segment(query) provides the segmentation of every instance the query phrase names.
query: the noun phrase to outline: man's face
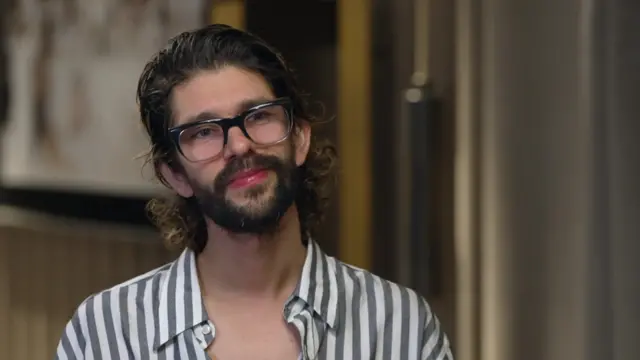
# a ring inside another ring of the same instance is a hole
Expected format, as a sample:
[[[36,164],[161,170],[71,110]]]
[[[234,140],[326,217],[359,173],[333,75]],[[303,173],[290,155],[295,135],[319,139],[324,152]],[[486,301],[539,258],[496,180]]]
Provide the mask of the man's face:
[[[218,225],[232,232],[258,234],[274,230],[280,219],[294,202],[298,184],[297,168],[304,162],[308,148],[300,145],[309,135],[308,125],[306,130],[292,132],[286,140],[275,145],[265,147],[257,146],[236,127],[229,128],[227,144],[218,156],[203,162],[191,162],[184,158],[179,159],[183,169],[178,172],[172,171],[169,177],[173,188],[183,197],[195,196],[205,215]],[[182,125],[207,113],[216,118],[230,118],[238,115],[251,106],[276,99],[268,85],[260,75],[230,66],[217,70],[198,73],[188,81],[174,89],[172,96],[172,106],[175,126]]]

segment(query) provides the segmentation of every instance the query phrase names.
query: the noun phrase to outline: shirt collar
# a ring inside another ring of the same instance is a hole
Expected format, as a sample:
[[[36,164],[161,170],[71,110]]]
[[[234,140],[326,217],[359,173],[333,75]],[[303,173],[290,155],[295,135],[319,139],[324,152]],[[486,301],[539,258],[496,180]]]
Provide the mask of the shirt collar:
[[[186,330],[192,328],[209,320],[204,304],[197,274],[195,253],[187,248],[169,267],[167,276],[160,284],[160,292],[158,304],[158,314],[155,328],[154,349],[159,348]],[[339,294],[336,276],[335,260],[324,253],[316,242],[310,239],[307,245],[307,252],[300,279],[291,299],[299,298],[309,306],[333,329],[339,321],[337,311]]]
[[[197,273],[195,253],[187,248],[169,267],[167,275],[161,283],[156,319],[154,346],[156,350],[181,333],[208,320],[208,316],[203,301]]]
[[[307,253],[298,285],[294,292],[294,296],[302,300],[333,329],[338,323],[338,311],[337,313],[339,295],[336,272],[335,260],[324,253],[317,243],[309,239],[307,247]]]

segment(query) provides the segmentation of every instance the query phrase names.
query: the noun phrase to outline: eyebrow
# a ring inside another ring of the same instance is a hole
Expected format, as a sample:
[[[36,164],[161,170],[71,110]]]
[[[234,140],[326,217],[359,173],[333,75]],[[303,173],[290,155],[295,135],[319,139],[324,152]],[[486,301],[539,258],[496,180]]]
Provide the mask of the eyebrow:
[[[252,108],[275,100],[269,98],[263,97],[265,98],[256,98],[243,100],[237,107],[237,114],[240,114]],[[220,119],[224,117],[214,112],[210,111],[204,111],[194,116],[188,117],[183,124],[191,123],[205,120]]]

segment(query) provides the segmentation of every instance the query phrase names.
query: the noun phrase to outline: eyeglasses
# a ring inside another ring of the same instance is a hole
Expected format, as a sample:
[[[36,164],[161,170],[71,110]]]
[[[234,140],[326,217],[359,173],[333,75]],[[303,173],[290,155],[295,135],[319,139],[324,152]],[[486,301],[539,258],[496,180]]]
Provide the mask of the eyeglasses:
[[[232,118],[228,118],[204,120],[181,125],[169,129],[169,135],[180,153],[188,160],[192,162],[198,162],[212,159],[220,155],[228,141],[228,130],[233,127],[238,127],[246,137],[258,146],[269,146],[277,144],[285,140],[289,135],[293,127],[293,119],[291,101],[287,98],[281,98],[256,106]]]

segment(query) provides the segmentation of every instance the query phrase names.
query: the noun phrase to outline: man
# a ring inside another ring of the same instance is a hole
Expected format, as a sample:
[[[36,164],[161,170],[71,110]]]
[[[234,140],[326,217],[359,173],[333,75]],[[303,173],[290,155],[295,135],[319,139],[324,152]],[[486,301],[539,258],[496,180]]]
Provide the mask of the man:
[[[176,193],[175,199],[153,201],[149,207],[168,244],[184,249],[181,256],[172,263],[84,300],[67,326],[57,351],[57,359],[217,359],[221,360],[370,359],[400,360],[419,359],[452,359],[448,341],[424,299],[411,290],[383,280],[363,270],[354,268],[324,254],[312,237],[322,213],[335,156],[333,147],[316,141],[310,127],[317,120],[309,114],[288,67],[277,52],[257,37],[224,25],[213,25],[177,36],[147,64],[140,79],[137,93],[141,117],[151,141],[150,159],[160,180]]]

